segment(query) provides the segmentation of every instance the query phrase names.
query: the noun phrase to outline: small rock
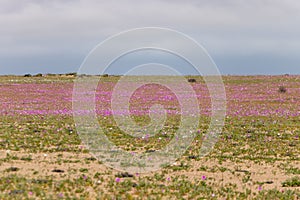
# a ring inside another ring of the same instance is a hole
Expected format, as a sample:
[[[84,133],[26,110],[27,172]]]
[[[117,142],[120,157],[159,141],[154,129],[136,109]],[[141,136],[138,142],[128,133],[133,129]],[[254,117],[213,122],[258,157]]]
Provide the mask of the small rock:
[[[87,158],[86,159],[86,160],[91,161],[95,161],[97,159],[93,157],[89,157]]]
[[[129,172],[125,172],[121,173],[119,173],[115,176],[117,177],[122,178],[130,177],[133,177],[133,175],[128,173]]]
[[[11,172],[15,172],[19,170],[19,168],[15,167],[11,167],[7,169],[6,170],[6,171]]]
[[[138,186],[137,183],[132,183],[132,187],[137,187]]]
[[[151,150],[146,150],[146,153],[151,153],[156,151],[154,150],[149,149]]]
[[[12,195],[23,194],[24,192],[24,190],[12,190],[12,192],[11,190],[9,194]]]
[[[198,158],[198,156],[192,155],[188,156],[189,159],[194,159]]]
[[[64,170],[59,169],[55,169],[53,170],[52,171],[52,172],[59,173],[64,173]]]
[[[236,172],[249,173],[249,171],[245,170],[235,170]]]
[[[265,184],[273,184],[275,182],[271,181],[266,181]]]

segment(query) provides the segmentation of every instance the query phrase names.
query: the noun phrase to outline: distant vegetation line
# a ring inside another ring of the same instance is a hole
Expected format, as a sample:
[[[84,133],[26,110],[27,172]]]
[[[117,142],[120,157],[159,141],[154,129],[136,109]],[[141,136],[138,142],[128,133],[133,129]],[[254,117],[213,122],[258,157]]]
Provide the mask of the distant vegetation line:
[[[110,77],[108,76],[119,77],[123,75],[115,74],[104,74],[100,75],[90,74],[79,74],[75,72],[69,72],[67,73],[43,73],[31,74],[29,73],[21,75],[8,74],[6,75],[0,75],[1,76],[11,76],[35,77],[43,77],[60,76],[74,77],[79,76],[95,76]],[[295,74],[287,74],[269,75],[264,74],[250,75],[246,74],[242,75],[237,75],[225,74],[227,75],[222,74],[222,76],[284,76],[297,75]],[[201,75],[184,75],[182,76],[189,77],[198,77]],[[156,76],[168,76],[166,75],[153,75]],[[134,76],[140,76],[138,75],[131,75]],[[142,76],[144,75],[139,75]]]

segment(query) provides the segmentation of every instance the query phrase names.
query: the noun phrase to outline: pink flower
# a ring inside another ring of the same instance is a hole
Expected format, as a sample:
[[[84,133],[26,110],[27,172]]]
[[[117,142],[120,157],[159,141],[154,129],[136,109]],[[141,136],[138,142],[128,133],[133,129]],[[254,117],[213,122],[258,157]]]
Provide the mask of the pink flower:
[[[260,192],[262,190],[262,186],[259,186],[258,189]]]
[[[118,184],[121,180],[118,176],[115,180]]]
[[[202,177],[202,180],[206,180],[207,178],[204,174]]]

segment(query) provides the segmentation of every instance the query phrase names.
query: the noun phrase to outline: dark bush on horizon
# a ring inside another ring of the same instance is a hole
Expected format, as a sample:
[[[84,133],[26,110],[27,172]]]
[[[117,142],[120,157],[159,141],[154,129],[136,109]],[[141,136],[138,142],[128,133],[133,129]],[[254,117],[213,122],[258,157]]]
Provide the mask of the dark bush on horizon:
[[[44,75],[40,73],[37,74],[32,76],[37,77],[42,77]]]
[[[24,77],[32,77],[32,75],[30,74],[25,74]]]
[[[73,73],[67,73],[64,75],[71,76],[77,76],[77,73],[75,72],[71,72]]]
[[[110,75],[106,74],[103,74],[102,77],[108,77]]]
[[[188,81],[188,82],[195,83],[196,81],[197,80],[193,78],[189,78]]]

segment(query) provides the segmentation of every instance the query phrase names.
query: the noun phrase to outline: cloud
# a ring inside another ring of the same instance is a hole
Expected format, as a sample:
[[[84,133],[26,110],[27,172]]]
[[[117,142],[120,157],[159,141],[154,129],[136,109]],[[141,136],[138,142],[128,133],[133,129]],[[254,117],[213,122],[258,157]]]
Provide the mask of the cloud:
[[[98,43],[108,37],[121,31],[137,27],[152,26],[168,27],[185,33],[196,39],[200,43],[204,45],[220,65],[230,66],[230,59],[241,57],[252,57],[256,55],[265,55],[268,59],[274,56],[282,56],[283,60],[290,61],[286,64],[297,66],[300,60],[296,58],[300,48],[299,40],[300,30],[300,2],[296,0],[254,0],[250,1],[236,0],[192,0],[187,2],[176,0],[157,0],[149,1],[143,0],[135,1],[131,0],[109,1],[87,0],[26,0],[22,1],[14,0],[1,0],[0,5],[0,71],[3,67],[15,66],[14,70],[18,71],[18,67],[44,63],[33,61],[37,59],[46,61],[52,58],[57,60],[56,64],[70,69],[70,64],[74,65],[74,60],[80,60]],[[220,62],[226,58],[227,62]],[[273,62],[267,62],[270,66]],[[45,62],[44,66],[49,65]],[[231,62],[236,64],[234,60]]]

